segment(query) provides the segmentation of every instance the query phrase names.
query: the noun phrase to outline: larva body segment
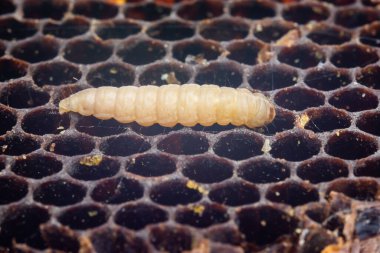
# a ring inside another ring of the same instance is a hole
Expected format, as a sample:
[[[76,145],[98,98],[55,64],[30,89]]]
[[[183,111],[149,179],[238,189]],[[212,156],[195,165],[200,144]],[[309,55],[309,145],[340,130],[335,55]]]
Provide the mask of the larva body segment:
[[[129,123],[134,121],[143,126],[149,126],[157,123],[166,127],[174,127],[177,123],[187,126],[193,126],[199,124],[205,126],[209,126],[215,123],[222,125],[232,124],[238,126],[245,125],[251,128],[262,126],[271,122],[275,116],[275,111],[274,107],[265,96],[259,93],[253,93],[246,89],[235,89],[227,87],[221,87],[214,85],[204,85],[190,84],[178,85],[171,84],[158,87],[149,85],[140,87],[129,86],[117,88],[108,86],[97,88],[92,88],[81,91],[59,102],[59,112],[63,113],[71,111],[76,112],[82,115],[92,115],[102,120],[113,118],[122,123]]]

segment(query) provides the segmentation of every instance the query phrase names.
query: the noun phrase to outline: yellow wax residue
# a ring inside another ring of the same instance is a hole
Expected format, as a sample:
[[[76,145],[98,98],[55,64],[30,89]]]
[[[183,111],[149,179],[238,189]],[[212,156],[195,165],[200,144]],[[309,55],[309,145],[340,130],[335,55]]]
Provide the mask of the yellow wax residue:
[[[265,153],[269,153],[271,149],[270,142],[270,140],[269,139],[265,139],[263,146],[261,150],[261,151]]]
[[[117,5],[121,6],[119,5],[123,5],[128,2],[127,1],[127,0],[107,0],[108,3]]]
[[[296,121],[297,128],[298,127],[303,129],[305,126],[310,120],[309,116],[305,113],[305,114],[300,115],[302,116],[297,116]]]
[[[196,190],[202,194],[208,194],[208,191],[194,181],[190,180],[189,180],[186,185],[187,188]]]
[[[82,165],[91,166],[96,166],[100,164],[102,160],[103,157],[100,155],[95,155],[91,156],[88,156],[84,157],[80,160],[80,164]]]
[[[205,209],[205,206],[201,205],[195,205],[191,207],[191,208],[195,214],[199,215],[197,216],[202,216],[203,213]]]

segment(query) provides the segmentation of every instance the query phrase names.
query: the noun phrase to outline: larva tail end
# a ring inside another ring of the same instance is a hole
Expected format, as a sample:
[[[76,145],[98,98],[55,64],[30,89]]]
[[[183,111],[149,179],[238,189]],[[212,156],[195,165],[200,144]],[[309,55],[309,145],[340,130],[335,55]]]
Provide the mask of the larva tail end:
[[[67,112],[71,111],[68,99],[64,99],[60,101],[59,104],[59,113],[62,114],[66,113]]]

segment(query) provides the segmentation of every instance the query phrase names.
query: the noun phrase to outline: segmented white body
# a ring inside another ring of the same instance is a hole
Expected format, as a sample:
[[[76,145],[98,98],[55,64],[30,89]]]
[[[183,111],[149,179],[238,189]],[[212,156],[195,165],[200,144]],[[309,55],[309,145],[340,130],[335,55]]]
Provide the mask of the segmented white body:
[[[232,124],[238,126],[245,125],[251,128],[262,126],[271,122],[275,116],[275,111],[274,107],[265,96],[259,93],[253,93],[247,89],[241,88],[236,89],[227,87],[220,87],[216,85],[206,85],[190,84],[178,85],[170,84],[158,87],[150,85],[141,87],[127,86],[118,88],[105,86],[103,87],[86,89],[70,96],[59,103],[59,111],[62,113],[73,111],[85,116],[92,115],[99,119],[105,120],[112,118],[122,123],[129,123],[134,121],[143,126],[150,126],[156,123],[166,127],[174,127],[177,123],[187,126],[193,126],[199,124],[205,126],[209,126],[215,123],[222,125]]]

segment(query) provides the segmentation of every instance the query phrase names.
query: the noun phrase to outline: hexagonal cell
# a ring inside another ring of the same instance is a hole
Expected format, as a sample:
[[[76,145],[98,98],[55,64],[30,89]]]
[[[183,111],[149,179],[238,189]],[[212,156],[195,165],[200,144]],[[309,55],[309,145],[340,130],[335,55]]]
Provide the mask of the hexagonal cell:
[[[248,35],[249,29],[249,25],[246,23],[238,19],[220,19],[218,20],[208,21],[204,21],[201,25],[200,29],[200,33],[205,39],[209,39],[219,41],[228,41],[238,39],[244,39]]]
[[[35,38],[25,41],[19,43],[15,45],[11,51],[11,54],[15,57],[28,62],[33,63],[44,61],[52,59],[58,55],[59,48],[59,44],[57,40],[52,37],[45,36],[47,37],[39,37]]]
[[[79,40],[75,40],[68,43],[64,49],[64,53],[63,55],[65,59],[72,62],[82,64],[90,64],[107,60],[111,56],[113,49],[111,44],[103,42],[99,40],[89,39],[81,39]]]
[[[303,69],[304,69],[316,66],[321,63],[325,61],[325,55],[321,48],[313,44],[308,43],[306,44],[299,44],[289,47],[282,48],[282,49],[278,55],[278,60],[289,65]]]
[[[360,41],[365,44],[376,47],[380,47],[380,41],[379,43],[380,35],[380,22],[375,22],[371,24],[366,26],[361,30],[360,35]]]
[[[178,155],[189,155],[200,154],[206,152],[209,148],[208,139],[202,135],[195,133],[174,133],[164,137],[157,145],[157,148],[162,151],[165,152]]]
[[[78,131],[84,133],[88,134],[92,136],[96,136],[101,137],[115,135],[120,134],[125,132],[128,127],[123,124],[120,123],[113,119],[107,120],[100,120],[92,116],[88,116],[90,117],[81,117],[76,124],[75,127]]]
[[[321,108],[311,109],[306,112],[306,114],[309,118],[308,122],[306,123],[305,128],[311,130],[315,132],[320,132],[331,131],[335,129],[339,129],[348,128],[351,124],[351,120],[350,116],[346,112],[327,107],[323,107]]]
[[[250,65],[254,65],[258,63],[258,56],[264,45],[263,43],[253,40],[248,40],[244,41],[234,42],[228,45],[227,50],[229,53],[226,57],[230,59],[238,62]]]
[[[149,240],[157,250],[175,253],[180,253],[186,250],[191,250],[192,247],[193,237],[190,230],[186,227],[172,226],[167,225],[163,226],[158,225],[151,228],[149,235]]]
[[[361,115],[357,121],[356,124],[358,128],[368,133],[375,135],[380,136],[380,112],[376,111],[374,112],[367,112]]]
[[[62,170],[62,162],[58,160],[54,157],[49,155],[32,154],[30,155],[16,158],[14,162],[11,167],[12,172],[20,176],[29,178],[38,179],[52,175],[57,173]]]
[[[379,186],[376,180],[370,179],[338,179],[330,183],[326,191],[326,197],[332,192],[339,192],[344,194],[349,197],[357,200],[366,201],[373,201],[375,200],[379,190]]]
[[[75,83],[81,78],[82,74],[78,67],[72,64],[62,61],[54,61],[56,62],[43,63],[38,65],[33,71],[32,77],[34,81],[38,86],[51,85],[57,86],[62,85],[68,84]]]
[[[335,23],[344,27],[350,28],[354,28],[362,26],[366,24],[368,24],[379,19],[379,14],[375,9],[371,8],[361,8],[355,7],[353,8],[348,8],[342,9],[337,11],[335,15]]]
[[[297,171],[297,175],[304,180],[306,180],[314,184],[331,181],[337,178],[342,177],[347,177],[349,173],[348,167],[346,163],[340,159],[334,158],[327,158],[321,157],[323,158],[318,158],[314,160],[304,162],[298,166]]]
[[[140,85],[155,85],[159,86],[167,84],[171,84],[175,83],[179,84],[183,84],[188,82],[192,74],[192,69],[188,66],[183,64],[173,63],[158,63],[148,67],[140,74],[139,81]]]
[[[73,134],[75,135],[62,135],[55,137],[53,137],[51,141],[45,146],[45,150],[57,154],[67,156],[73,156],[90,153],[94,149],[95,145],[94,141],[90,138],[84,135]]]
[[[172,51],[173,57],[183,62],[190,64],[205,64],[209,61],[217,59],[223,50],[219,44],[215,42],[197,39],[195,40],[189,40],[181,42],[174,44]]]
[[[93,204],[89,204],[85,205],[78,205],[67,209],[61,212],[58,217],[58,221],[62,224],[76,230],[84,230],[92,228],[97,227],[107,222],[109,215],[109,211],[103,207]]]
[[[372,137],[358,132],[348,131],[341,131],[337,134],[330,136],[325,147],[325,152],[333,156],[348,160],[354,160],[366,157],[376,152],[378,148],[376,140]]]
[[[127,7],[124,11],[124,16],[127,18],[149,21],[153,21],[161,19],[170,15],[171,11],[172,10],[164,5],[159,5],[153,2],[149,3],[151,2],[140,5],[138,5]]]
[[[18,40],[30,37],[34,35],[37,32],[36,23],[31,21],[22,21],[11,17],[0,18],[0,38],[6,40]]]
[[[70,229],[66,227],[62,227],[58,225],[46,224],[42,224],[40,227],[43,238],[47,246],[52,249],[67,252],[79,252],[80,246],[79,238],[78,234],[74,232]]]
[[[344,69],[337,69],[329,67],[320,68],[312,69],[308,71],[304,79],[304,81],[307,85],[311,87],[319,90],[326,91],[337,89],[346,86],[352,82],[352,79],[349,72]]]
[[[301,111],[307,108],[314,107],[318,107],[324,104],[325,100],[325,96],[321,93],[314,90],[297,87],[293,88],[288,88],[281,90],[275,95],[274,100],[276,104],[286,109],[291,110]]]
[[[23,4],[23,13],[25,18],[40,19],[49,18],[58,20],[62,18],[67,11],[68,10],[69,2],[66,0],[26,0]]]
[[[86,19],[81,17],[75,17],[67,19],[66,19],[62,22],[56,22],[50,21],[45,24],[43,28],[43,34],[47,35],[51,35],[60,38],[68,39],[85,33],[89,30],[90,26],[90,22]]]
[[[256,25],[253,31],[254,35],[259,39],[265,42],[269,43],[274,42],[280,39],[281,38],[291,30],[295,29],[295,25],[291,22],[284,21],[280,20],[271,20],[270,22],[268,21],[264,21],[257,24]]]
[[[141,31],[141,26],[137,23],[125,20],[116,20],[114,21],[110,21],[98,24],[95,30],[95,32],[98,36],[104,40],[113,39],[123,39],[129,36],[136,34]]]
[[[337,108],[346,110],[350,112],[354,112],[366,110],[373,109],[377,108],[379,102],[376,95],[371,92],[370,90],[361,88],[354,88],[350,89],[347,89],[339,91],[333,94],[328,101],[332,105]]]
[[[6,205],[20,200],[26,196],[28,192],[28,183],[24,180],[15,177],[5,176],[1,176],[0,179],[0,205]]]
[[[256,1],[252,1],[242,0],[244,1],[240,1],[234,2],[230,8],[230,12],[232,16],[244,17],[245,18],[256,20],[275,16],[276,12],[275,11],[275,7],[276,7],[274,3],[270,1],[260,1],[254,0]]]
[[[193,36],[195,32],[195,28],[192,24],[180,21],[174,20],[169,19],[158,23],[151,26],[146,31],[147,35],[153,38],[162,40],[171,41],[179,40],[191,37]]]
[[[373,157],[375,158],[371,158],[360,160],[357,162],[354,168],[354,175],[360,177],[374,177],[379,178],[380,176],[380,158],[378,157]]]
[[[345,68],[364,67],[370,64],[377,62],[379,58],[376,52],[376,49],[362,45],[352,44],[336,47],[330,59],[330,60],[334,65],[338,67]]]
[[[59,87],[53,95],[53,104],[58,107],[59,106],[59,102],[64,99],[75,93],[76,93],[84,89],[84,87],[79,85],[66,85],[68,86]]]
[[[38,135],[53,134],[58,134],[64,130],[69,128],[70,122],[68,115],[63,115],[59,114],[58,110],[54,109],[46,109],[40,108],[42,109],[37,109],[26,114],[22,120],[21,125],[22,128],[25,132]]]
[[[3,137],[0,137],[0,155],[5,154],[3,155],[17,156],[30,153],[40,148],[40,140],[31,137],[27,135],[18,133],[17,135],[16,133],[12,135],[7,135]]]
[[[153,40],[145,40],[131,39],[124,43],[117,51],[117,55],[125,62],[135,65],[142,65],[146,64],[151,63],[162,58],[166,55],[166,51],[164,46],[161,42]]]
[[[266,135],[273,135],[277,133],[285,131],[293,128],[295,123],[295,118],[293,114],[293,113],[280,109],[276,109],[276,116],[274,120],[269,124],[263,127],[258,129],[257,131]]]
[[[235,62],[214,62],[198,70],[198,72],[195,78],[195,83],[202,84],[216,84],[220,86],[223,86],[236,88],[242,84],[243,80],[241,66]]]
[[[118,9],[117,5],[108,2],[100,1],[81,0],[75,2],[73,10],[73,13],[84,16],[97,19],[109,19],[115,17],[118,13]]]
[[[104,154],[112,156],[127,156],[138,153],[147,151],[152,147],[147,141],[140,137],[136,135],[121,135],[123,136],[111,137],[103,141],[100,145],[100,149]]]
[[[231,181],[225,183],[219,184],[212,188],[208,195],[211,200],[218,203],[230,206],[238,206],[242,205],[251,204],[260,201],[260,194],[258,189],[255,185],[242,181]]]
[[[95,87],[106,86],[110,86],[119,87],[133,84],[135,77],[135,73],[133,68],[125,64],[111,63],[106,63],[91,69],[87,75],[86,79],[89,84]]]
[[[203,1],[196,1],[183,4],[177,11],[177,15],[182,18],[188,20],[196,21],[204,19],[208,19],[213,18],[219,16],[223,14],[223,3],[221,2],[210,0],[207,0]]]
[[[320,21],[325,20],[329,17],[330,13],[328,8],[323,5],[314,3],[298,3],[286,6],[282,13],[283,19],[295,22],[299,24],[304,24],[308,23],[312,21]]]
[[[314,42],[321,45],[340,45],[351,40],[351,33],[348,31],[340,27],[323,24],[313,24],[315,25],[311,25],[311,29],[307,36],[310,39]]]
[[[16,7],[13,2],[12,0],[4,0],[0,2],[0,15],[8,13],[11,13],[15,11]]]
[[[356,78],[357,82],[370,88],[376,89],[380,89],[380,67],[377,65],[371,65],[361,69],[359,73],[357,73]]]
[[[15,112],[11,110],[6,107],[0,106],[0,123],[1,121],[0,128],[0,135],[2,135],[6,133],[12,129],[17,122],[17,117]]]
[[[170,156],[163,154],[147,153],[149,154],[143,154],[133,158],[127,162],[126,167],[126,171],[145,177],[157,177],[167,175],[172,173],[176,171],[176,163],[174,159]]]

